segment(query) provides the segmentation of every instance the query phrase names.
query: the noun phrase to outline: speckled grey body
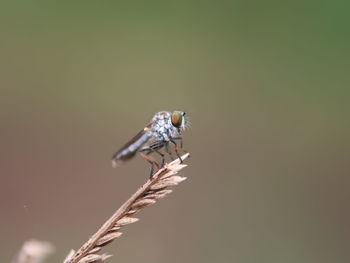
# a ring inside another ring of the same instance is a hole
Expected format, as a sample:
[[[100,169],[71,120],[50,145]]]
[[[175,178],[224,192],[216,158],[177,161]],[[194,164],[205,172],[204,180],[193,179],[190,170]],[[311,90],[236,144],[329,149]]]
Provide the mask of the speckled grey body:
[[[175,137],[179,135],[181,131],[182,127],[178,128],[174,126],[173,125],[171,121],[171,115],[172,113],[167,111],[163,111],[155,114],[151,121],[151,126],[150,130],[152,131],[152,136],[157,139],[159,140],[170,141],[170,139]],[[183,126],[184,128],[184,124],[183,122]]]
[[[112,162],[114,167],[119,166],[122,162],[127,160],[133,157],[139,149],[143,150],[148,147],[141,148],[149,141],[154,142],[167,142],[172,141],[173,143],[175,139],[177,139],[181,132],[185,127],[185,119],[183,116],[181,123],[178,127],[174,126],[172,122],[172,116],[173,112],[166,111],[162,111],[155,114],[150,123],[147,127],[146,127],[118,151],[112,158]],[[185,113],[181,112],[183,115]]]

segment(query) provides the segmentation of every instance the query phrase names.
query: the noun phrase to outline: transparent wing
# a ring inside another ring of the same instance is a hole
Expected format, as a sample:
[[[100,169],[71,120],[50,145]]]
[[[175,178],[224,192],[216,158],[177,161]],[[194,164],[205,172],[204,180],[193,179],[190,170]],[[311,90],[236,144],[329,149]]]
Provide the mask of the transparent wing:
[[[141,147],[146,143],[147,143],[152,136],[152,132],[150,131],[149,126],[147,127],[141,131],[135,136],[127,143],[117,152],[113,155],[112,160],[112,166],[115,167],[119,166],[124,162],[132,158]]]

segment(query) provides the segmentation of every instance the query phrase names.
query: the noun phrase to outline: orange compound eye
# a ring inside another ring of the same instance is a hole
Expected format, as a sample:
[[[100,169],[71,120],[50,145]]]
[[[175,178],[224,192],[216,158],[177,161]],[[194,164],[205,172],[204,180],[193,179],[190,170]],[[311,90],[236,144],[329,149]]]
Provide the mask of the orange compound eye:
[[[178,128],[180,128],[182,124],[183,119],[183,115],[184,115],[182,112],[178,111],[174,111],[171,116],[171,119],[172,125]]]

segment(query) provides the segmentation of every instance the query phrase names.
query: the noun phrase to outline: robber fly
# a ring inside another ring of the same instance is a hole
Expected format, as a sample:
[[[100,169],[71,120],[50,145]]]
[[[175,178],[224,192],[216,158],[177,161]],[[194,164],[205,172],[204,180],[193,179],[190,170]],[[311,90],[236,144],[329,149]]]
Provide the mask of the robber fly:
[[[185,129],[186,123],[185,112],[181,111],[175,111],[171,112],[167,111],[162,111],[155,114],[150,123],[118,151],[112,157],[112,167],[118,167],[124,162],[134,157],[137,152],[141,152],[141,156],[151,164],[151,178],[153,174],[154,167],[155,165],[158,169],[165,165],[165,154],[159,151],[164,148],[166,153],[173,159],[172,153],[169,148],[169,143],[173,143],[176,156],[182,161],[178,148],[182,149],[182,137],[180,137],[181,132]],[[156,153],[161,156],[162,159],[161,166],[149,155],[152,153]],[[180,147],[177,143],[178,139],[180,142]]]

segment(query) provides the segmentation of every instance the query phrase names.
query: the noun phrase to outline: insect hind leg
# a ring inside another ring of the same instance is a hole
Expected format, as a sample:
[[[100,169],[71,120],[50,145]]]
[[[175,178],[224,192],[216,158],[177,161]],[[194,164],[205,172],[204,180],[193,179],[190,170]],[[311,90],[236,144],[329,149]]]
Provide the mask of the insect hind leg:
[[[163,141],[156,141],[149,146],[145,147],[140,150],[140,155],[142,152],[146,152],[144,156],[144,154],[142,154],[143,158],[146,154],[146,157],[151,158],[153,162],[154,162],[157,164],[157,168],[159,169],[164,166],[165,162],[165,155],[159,151],[163,146],[164,148],[165,142]],[[161,164],[160,166],[154,158],[149,156],[149,155],[154,152],[161,156]],[[147,158],[144,159],[148,160]],[[153,169],[153,166],[152,167]]]
[[[151,178],[153,177],[154,173],[153,174],[154,170],[155,165],[159,171],[160,167],[156,160],[152,157],[147,154],[140,153],[140,154],[145,160],[151,164],[150,177]]]

